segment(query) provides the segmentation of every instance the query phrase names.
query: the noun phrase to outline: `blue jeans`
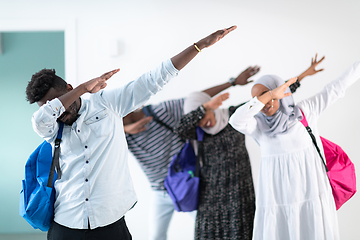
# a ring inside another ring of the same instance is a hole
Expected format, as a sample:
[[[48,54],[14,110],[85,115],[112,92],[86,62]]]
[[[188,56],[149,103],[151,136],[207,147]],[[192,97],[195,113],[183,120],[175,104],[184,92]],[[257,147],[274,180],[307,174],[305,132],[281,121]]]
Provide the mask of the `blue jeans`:
[[[167,240],[167,233],[168,229],[172,216],[174,212],[174,207],[171,199],[166,191],[152,191],[152,194],[149,215],[149,240]]]
[[[149,213],[149,240],[167,240],[167,233],[170,223],[172,217],[175,209],[172,201],[166,190],[162,191],[160,190],[156,191],[152,191],[150,208]],[[192,211],[194,212],[189,212],[190,216],[194,219],[196,218],[196,211]]]

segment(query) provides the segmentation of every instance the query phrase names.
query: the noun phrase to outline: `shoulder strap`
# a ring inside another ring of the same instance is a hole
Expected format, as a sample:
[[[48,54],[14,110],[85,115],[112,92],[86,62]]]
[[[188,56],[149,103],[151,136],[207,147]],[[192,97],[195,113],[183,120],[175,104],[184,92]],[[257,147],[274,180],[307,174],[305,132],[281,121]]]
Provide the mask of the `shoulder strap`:
[[[328,169],[325,161],[323,157],[317,144],[316,139],[313,133],[312,132],[311,128],[308,125],[308,123],[304,114],[302,110],[300,108],[301,114],[302,112],[303,120],[302,118],[301,122],[305,127],[310,136],[317,151],[319,155],[322,160],[323,163],[326,170],[327,173],[328,171]]]
[[[196,129],[197,135],[197,140],[200,142],[204,141],[203,140],[204,132],[201,127],[197,127]]]
[[[153,110],[151,105],[146,105],[148,106],[144,106],[142,109],[146,116],[152,116],[154,120],[155,121],[161,125],[165,127],[171,131],[173,131],[173,128],[172,128],[168,125],[161,121],[156,115]]]
[[[62,134],[64,124],[61,122],[59,122],[59,128],[57,136],[54,147],[55,147],[54,152],[54,153],[50,170],[47,186],[50,187],[52,187],[54,175],[55,173],[55,168],[56,166],[57,178],[57,179],[61,179],[62,172],[61,171],[59,163],[60,145]]]
[[[204,131],[199,127],[197,127],[196,130],[197,134],[198,148],[198,153],[197,157],[196,162],[195,176],[199,177],[200,173],[200,161],[204,159],[203,141]]]

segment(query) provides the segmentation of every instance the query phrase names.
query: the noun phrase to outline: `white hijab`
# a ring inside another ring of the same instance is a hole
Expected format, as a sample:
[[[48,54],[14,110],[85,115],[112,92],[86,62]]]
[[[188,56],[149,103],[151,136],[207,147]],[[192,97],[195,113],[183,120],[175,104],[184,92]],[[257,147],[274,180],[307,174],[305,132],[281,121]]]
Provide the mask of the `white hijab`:
[[[184,114],[186,114],[196,109],[201,105],[211,100],[211,98],[207,93],[203,92],[196,92],[192,93],[185,99],[184,104]],[[215,115],[216,122],[215,126],[207,128],[201,128],[207,133],[213,135],[217,134],[227,126],[229,118],[229,110],[227,109],[215,109],[217,110],[213,110],[213,111]]]

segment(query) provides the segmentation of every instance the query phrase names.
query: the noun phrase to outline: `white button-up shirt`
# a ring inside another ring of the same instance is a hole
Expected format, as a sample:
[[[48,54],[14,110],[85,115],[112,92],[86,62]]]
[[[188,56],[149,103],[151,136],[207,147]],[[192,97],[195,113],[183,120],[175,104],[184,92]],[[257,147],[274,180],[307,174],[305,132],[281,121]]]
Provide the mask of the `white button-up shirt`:
[[[128,168],[128,151],[123,126],[122,117],[141,106],[154,94],[160,90],[170,79],[178,74],[178,70],[174,67],[170,58],[155,69],[143,75],[137,79],[120,88],[115,89],[103,90],[95,94],[91,94],[89,99],[81,98],[81,106],[79,112],[79,118],[70,126],[65,124],[60,147],[60,165],[63,177],[55,182],[56,196],[54,221],[64,226],[75,229],[87,229],[89,221],[91,229],[106,226],[120,219],[127,211],[133,207],[137,200]],[[58,128],[57,119],[65,110],[59,99],[55,98],[42,106],[34,114],[32,118],[34,130],[47,141],[53,144],[57,134]]]

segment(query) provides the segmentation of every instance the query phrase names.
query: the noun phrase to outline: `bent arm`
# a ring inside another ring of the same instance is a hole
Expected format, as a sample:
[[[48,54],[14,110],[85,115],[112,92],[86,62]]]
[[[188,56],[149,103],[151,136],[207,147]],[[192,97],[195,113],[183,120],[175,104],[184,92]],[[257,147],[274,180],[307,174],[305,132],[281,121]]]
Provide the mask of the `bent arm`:
[[[236,130],[246,135],[252,136],[253,138],[257,139],[260,133],[257,127],[257,121],[254,116],[264,107],[264,104],[255,97],[253,99],[238,108],[232,115],[229,120],[229,124]]]
[[[75,101],[81,96],[86,93],[95,93],[102,89],[106,87],[107,85],[106,81],[111,78],[114,74],[120,71],[120,69],[115,69],[104,74],[99,77],[97,77],[79,85],[79,86],[74,89],[70,86],[71,88],[67,90],[69,91],[58,98],[62,104],[65,109],[66,109]]]
[[[179,135],[182,139],[197,139],[196,128],[198,124],[199,121],[204,117],[205,113],[198,106],[198,108],[190,112],[182,117],[179,123],[174,129],[174,132]]]
[[[56,138],[58,129],[59,127],[57,122],[57,118],[61,116],[61,115],[65,110],[65,109],[61,102],[58,98],[56,98],[50,101],[49,101],[43,105],[33,114],[32,119],[32,125],[34,130],[39,136],[43,138],[48,142],[52,142]]]
[[[119,71],[119,68],[104,74],[99,77],[92,79],[80,85],[74,89],[69,85],[66,93],[58,97],[45,102],[33,115],[32,120],[32,124],[35,131],[39,136],[43,137],[46,141],[51,142],[56,136],[58,128],[57,120],[65,111],[70,105],[78,99],[85,93],[95,93],[102,89],[106,87],[106,81]],[[52,88],[48,91],[56,90]]]

